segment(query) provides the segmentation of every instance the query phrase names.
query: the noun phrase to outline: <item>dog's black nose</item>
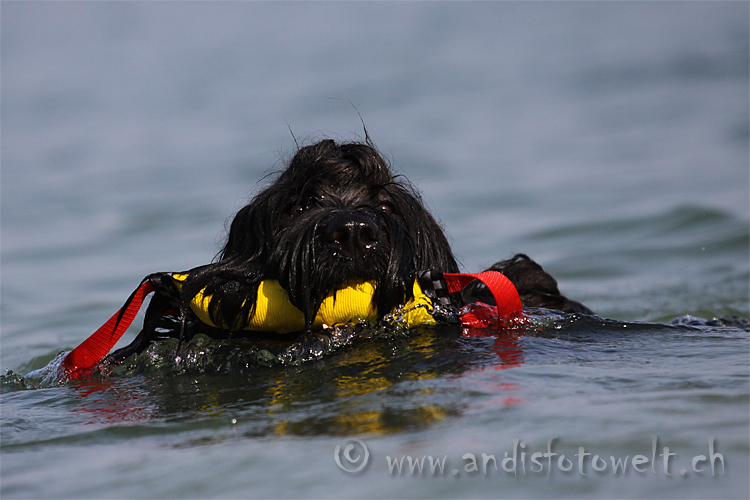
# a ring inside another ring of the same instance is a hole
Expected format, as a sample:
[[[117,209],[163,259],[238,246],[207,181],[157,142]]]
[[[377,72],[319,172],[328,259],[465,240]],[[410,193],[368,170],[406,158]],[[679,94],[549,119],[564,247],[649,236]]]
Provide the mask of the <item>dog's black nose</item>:
[[[324,235],[326,243],[345,254],[352,255],[371,248],[378,242],[379,236],[379,229],[375,222],[369,217],[363,214],[345,212],[335,215],[326,225]]]

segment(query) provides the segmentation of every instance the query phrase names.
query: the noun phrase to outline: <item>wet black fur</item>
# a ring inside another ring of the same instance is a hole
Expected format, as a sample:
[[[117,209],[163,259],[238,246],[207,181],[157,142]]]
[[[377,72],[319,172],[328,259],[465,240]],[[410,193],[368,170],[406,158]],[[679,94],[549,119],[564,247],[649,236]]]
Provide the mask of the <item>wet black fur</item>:
[[[240,331],[255,302],[260,281],[276,278],[288,292],[292,303],[303,312],[309,329],[323,299],[333,291],[352,281],[373,281],[377,289],[372,302],[382,316],[412,297],[411,286],[416,272],[425,268],[458,273],[458,266],[443,230],[425,207],[419,194],[405,178],[393,174],[388,164],[371,143],[337,143],[331,139],[298,149],[285,170],[236,214],[231,224],[227,241],[215,262],[191,270],[181,292],[174,291],[181,303],[183,325],[168,324],[162,318],[173,302],[157,293],[150,305],[142,333],[127,352],[139,351],[154,338],[157,329],[164,331],[189,328],[199,322],[191,321],[188,305],[192,297],[202,289],[213,296],[209,310],[214,324],[231,326],[231,330]],[[554,279],[528,257],[520,254],[491,267],[506,274],[517,287],[525,306],[554,308],[566,312],[590,312],[586,307],[562,297]],[[365,231],[349,242],[332,226],[353,224]]]
[[[458,266],[442,229],[426,209],[419,195],[404,177],[393,176],[388,165],[373,146],[361,143],[336,144],[333,140],[325,140],[316,144],[301,148],[278,178],[238,212],[231,224],[228,239],[218,261],[191,271],[184,291],[189,298],[204,288],[216,298],[211,311],[216,323],[230,325],[239,317],[246,317],[255,301],[258,285],[263,279],[277,279],[288,292],[291,302],[304,313],[308,327],[312,323],[319,306],[327,295],[351,281],[372,281],[377,284],[373,302],[380,314],[385,314],[411,297],[411,284],[416,271],[431,268],[457,273]],[[364,216],[378,225],[379,237],[373,248],[351,255],[334,251],[324,239],[326,224],[338,215]]]

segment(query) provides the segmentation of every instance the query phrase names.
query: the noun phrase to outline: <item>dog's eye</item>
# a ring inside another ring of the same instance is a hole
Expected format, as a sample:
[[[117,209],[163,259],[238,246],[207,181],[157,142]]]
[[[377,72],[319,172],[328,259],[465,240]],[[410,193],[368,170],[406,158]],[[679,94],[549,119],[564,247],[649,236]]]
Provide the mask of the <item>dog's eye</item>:
[[[381,203],[378,207],[379,210],[387,214],[388,215],[393,215],[394,211],[393,207],[390,204],[386,203]]]
[[[304,211],[304,207],[303,206],[299,204],[295,204],[289,209],[289,213],[292,217],[300,214]]]

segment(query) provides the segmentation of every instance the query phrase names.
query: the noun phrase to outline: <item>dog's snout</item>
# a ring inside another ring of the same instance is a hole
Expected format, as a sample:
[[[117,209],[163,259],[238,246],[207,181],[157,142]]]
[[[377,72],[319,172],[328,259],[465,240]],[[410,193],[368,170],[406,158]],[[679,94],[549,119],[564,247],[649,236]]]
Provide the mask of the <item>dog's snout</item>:
[[[345,254],[351,255],[374,247],[379,238],[379,230],[377,224],[369,217],[363,214],[351,213],[340,213],[333,217],[326,225],[324,235],[326,243]]]

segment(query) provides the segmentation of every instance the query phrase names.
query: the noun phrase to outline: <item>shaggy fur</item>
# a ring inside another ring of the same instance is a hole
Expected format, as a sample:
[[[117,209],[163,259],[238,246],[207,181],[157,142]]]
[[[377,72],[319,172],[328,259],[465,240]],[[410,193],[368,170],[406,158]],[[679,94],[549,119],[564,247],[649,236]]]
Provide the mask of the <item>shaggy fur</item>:
[[[212,316],[224,324],[232,324],[237,316],[245,317],[254,303],[259,283],[265,279],[277,279],[288,292],[291,302],[304,313],[308,326],[312,324],[319,305],[331,292],[351,281],[373,281],[377,285],[373,300],[380,315],[387,313],[410,297],[411,285],[416,271],[431,268],[457,273],[458,266],[442,229],[425,208],[419,195],[405,179],[394,177],[385,161],[371,145],[356,143],[337,144],[332,140],[325,140],[313,145],[301,148],[275,182],[262,191],[236,215],[231,225],[227,242],[217,262],[192,271],[184,292],[189,298],[206,286],[217,302],[211,305]]]
[[[333,291],[352,281],[373,281],[377,288],[372,302],[382,316],[411,298],[411,284],[417,271],[425,269],[458,272],[458,266],[443,230],[425,207],[418,193],[405,178],[393,174],[387,163],[371,143],[337,143],[332,140],[324,140],[299,149],[285,170],[269,185],[236,214],[231,224],[227,241],[216,262],[191,270],[180,294],[183,314],[190,316],[188,305],[192,297],[202,289],[213,296],[209,311],[215,324],[236,324],[237,318],[246,318],[252,311],[260,281],[276,278],[288,292],[292,303],[303,312],[309,329],[323,299]],[[518,255],[512,259],[496,263],[492,268],[503,272],[517,287],[523,302],[527,306],[555,308],[565,312],[591,312],[585,307],[560,295],[556,281],[525,255]],[[169,335],[174,326],[164,326],[162,319],[171,302],[157,293],[147,312],[146,319],[137,350],[152,339],[157,328]]]

